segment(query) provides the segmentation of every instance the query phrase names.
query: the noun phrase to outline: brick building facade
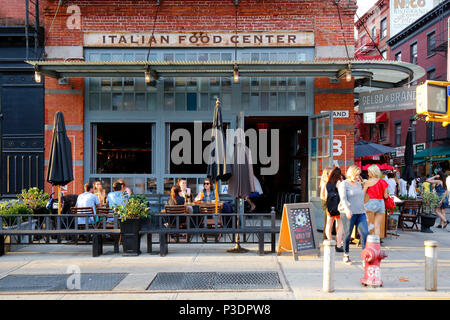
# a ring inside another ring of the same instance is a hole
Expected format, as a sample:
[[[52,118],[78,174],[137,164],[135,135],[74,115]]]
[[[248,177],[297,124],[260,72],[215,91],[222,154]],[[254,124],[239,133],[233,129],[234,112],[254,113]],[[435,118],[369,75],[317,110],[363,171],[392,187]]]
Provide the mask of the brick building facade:
[[[348,45],[350,54],[353,54],[353,17],[356,10],[355,1],[340,1],[339,7],[345,38],[343,36],[340,23],[337,17],[338,11],[334,1],[303,1],[299,2],[283,1],[240,1],[237,7],[233,1],[178,1],[164,0],[158,6],[156,1],[73,1],[58,8],[58,1],[47,1],[44,11],[45,25],[47,32],[46,49],[47,59],[88,59],[87,52],[98,49],[100,54],[109,54],[123,48],[119,46],[105,49],[99,48],[85,48],[84,37],[89,32],[125,33],[130,32],[152,32],[153,25],[155,33],[173,32],[189,34],[195,31],[232,33],[253,32],[314,32],[314,46],[298,50],[308,49],[311,53],[310,60],[322,60],[347,59],[344,43]],[[69,84],[60,84],[57,80],[45,77],[45,99],[46,149],[45,160],[49,158],[53,117],[57,109],[64,112],[69,137],[72,143],[75,172],[75,179],[67,188],[68,193],[81,193],[83,183],[96,177],[101,179],[105,177],[93,171],[91,161],[86,159],[87,153],[92,157],[92,128],[85,126],[90,126],[94,122],[86,120],[90,102],[86,87],[87,79],[70,77]],[[317,78],[306,88],[307,103],[312,112],[298,112],[299,121],[306,124],[309,115],[318,114],[324,110],[347,110],[350,117],[334,120],[334,131],[337,154],[334,158],[342,167],[351,164],[353,160],[353,82],[340,81],[331,84],[329,77]],[[150,179],[155,178],[156,190],[161,193],[166,191],[165,186],[169,180],[163,168],[155,168]],[[290,123],[298,115],[294,112],[279,113],[275,112],[252,112],[244,109],[246,117],[262,116],[264,122],[275,116],[284,116],[291,117]],[[156,140],[164,131],[164,125],[156,124]],[[112,123],[119,120],[108,112],[102,120],[109,119]],[[278,97],[278,109],[282,109],[282,94],[276,93]],[[137,186],[139,177],[134,175],[131,183],[133,187]],[[260,109],[264,99],[264,92],[259,95]],[[132,113],[127,113],[130,121],[137,121]],[[160,49],[156,44],[151,50],[158,54]],[[46,191],[51,191],[51,186],[46,184]],[[212,111],[205,118],[212,118]],[[163,57],[170,54],[161,51]],[[255,120],[249,119],[250,127]],[[156,167],[161,164],[155,159]],[[284,47],[279,50],[283,55]],[[157,19],[153,19],[157,10]],[[288,100],[290,94],[294,92],[287,92]],[[150,190],[147,183],[145,190]],[[241,51],[239,44],[236,50]],[[179,47],[187,51],[191,49]],[[112,174],[112,179],[118,175]]]

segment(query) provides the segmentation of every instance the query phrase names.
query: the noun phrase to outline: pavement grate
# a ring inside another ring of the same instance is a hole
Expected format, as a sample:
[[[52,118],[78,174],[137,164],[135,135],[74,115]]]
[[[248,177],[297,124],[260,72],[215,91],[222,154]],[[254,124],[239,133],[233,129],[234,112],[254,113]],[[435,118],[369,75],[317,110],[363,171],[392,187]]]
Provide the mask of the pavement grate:
[[[268,289],[282,289],[282,285],[277,272],[160,272],[155,277],[149,286],[147,290],[234,290],[245,290]]]
[[[0,279],[0,292],[35,292],[58,291],[112,291],[128,274],[126,273],[81,273],[79,280],[76,278],[77,274],[43,275],[9,275],[4,278]]]

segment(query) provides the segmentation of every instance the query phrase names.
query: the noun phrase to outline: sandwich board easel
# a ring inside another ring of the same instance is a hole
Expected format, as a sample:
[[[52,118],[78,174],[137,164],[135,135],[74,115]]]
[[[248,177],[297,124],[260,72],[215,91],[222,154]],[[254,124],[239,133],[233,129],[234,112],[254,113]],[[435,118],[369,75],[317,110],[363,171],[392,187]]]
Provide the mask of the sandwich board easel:
[[[298,255],[315,255],[320,256],[319,240],[318,238],[315,221],[315,217],[312,210],[313,204],[309,202],[305,203],[300,203],[284,204],[282,218],[280,229],[277,253],[279,255],[284,252],[292,252],[294,260],[298,261]]]

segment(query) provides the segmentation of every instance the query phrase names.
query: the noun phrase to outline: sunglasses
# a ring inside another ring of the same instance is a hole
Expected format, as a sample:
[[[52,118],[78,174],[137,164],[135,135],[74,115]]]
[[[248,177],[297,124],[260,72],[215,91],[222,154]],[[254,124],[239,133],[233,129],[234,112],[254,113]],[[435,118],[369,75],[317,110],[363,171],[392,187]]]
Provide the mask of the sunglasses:
[[[209,182],[205,182],[204,185],[210,185],[210,183]]]

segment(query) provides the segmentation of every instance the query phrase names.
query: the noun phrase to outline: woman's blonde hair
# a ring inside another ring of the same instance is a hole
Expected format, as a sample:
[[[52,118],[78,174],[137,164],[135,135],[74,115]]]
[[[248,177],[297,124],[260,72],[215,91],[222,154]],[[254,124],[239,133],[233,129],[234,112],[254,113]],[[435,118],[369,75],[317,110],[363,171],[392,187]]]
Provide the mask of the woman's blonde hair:
[[[350,165],[352,166],[348,167],[346,174],[347,178],[353,178],[359,174],[361,173],[361,169],[358,167],[354,165]]]
[[[328,180],[329,175],[332,169],[329,167],[325,167],[323,170],[321,178],[321,182],[325,182],[325,184]]]
[[[368,169],[368,174],[372,176],[372,177],[379,178],[381,177],[381,172],[378,166],[376,165],[371,165]]]

